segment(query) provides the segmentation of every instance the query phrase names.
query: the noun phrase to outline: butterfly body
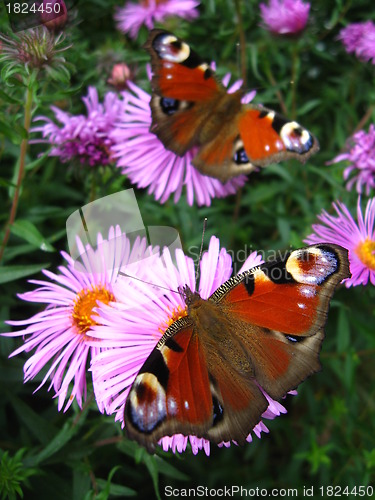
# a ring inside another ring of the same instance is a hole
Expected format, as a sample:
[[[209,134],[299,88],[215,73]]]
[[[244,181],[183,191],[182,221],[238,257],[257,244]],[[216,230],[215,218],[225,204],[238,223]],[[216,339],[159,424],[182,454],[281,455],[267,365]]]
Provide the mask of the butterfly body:
[[[330,299],[337,284],[349,275],[347,252],[336,245],[315,245],[292,253],[283,259],[262,265],[232,278],[223,284],[206,300],[185,286],[181,291],[186,303],[186,315],[174,322],[166,331],[139,372],[130,390],[125,409],[125,424],[128,435],[152,451],[161,437],[176,434],[192,435],[205,438],[214,443],[234,441],[242,445],[269,405],[265,393],[275,399],[280,399],[307,377],[320,369],[319,356]]]
[[[181,156],[196,145],[198,150],[192,162],[194,166],[204,174],[217,178],[224,182],[235,176],[250,173],[257,168],[291,158],[296,158],[303,162],[319,149],[317,140],[311,133],[294,121],[289,121],[277,113],[260,105],[242,104],[243,89],[229,94],[215,76],[214,72],[189,45],[171,33],[161,30],[152,30],[144,47],[151,55],[153,75],[152,80],[153,93],[151,101],[152,119],[151,131],[155,133],[166,148]]]

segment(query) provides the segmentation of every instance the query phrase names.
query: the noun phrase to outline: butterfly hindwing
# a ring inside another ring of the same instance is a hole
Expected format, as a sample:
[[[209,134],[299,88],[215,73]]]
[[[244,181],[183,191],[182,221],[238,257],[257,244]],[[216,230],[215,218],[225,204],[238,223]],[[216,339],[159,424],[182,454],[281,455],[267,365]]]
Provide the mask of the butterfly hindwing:
[[[215,76],[214,72],[187,43],[169,32],[162,30],[152,30],[144,47],[150,52],[153,72],[152,81],[153,95],[151,100],[152,120],[151,131],[156,134],[166,148],[181,156],[196,145],[198,149],[192,163],[200,172],[225,182],[238,175],[251,173],[257,167],[264,167],[272,163],[294,158],[304,162],[319,149],[318,141],[310,132],[294,121],[289,121],[277,113],[262,106],[250,104],[240,104],[244,91],[240,90],[229,94]]]
[[[208,360],[210,343],[198,336],[191,325],[186,326],[187,320],[183,318],[175,323],[168,329],[139,372],[130,390],[125,407],[125,423],[128,436],[144,445],[149,451],[153,451],[160,438],[176,434],[193,435],[206,438],[216,443],[233,440],[243,444],[250,430],[259,422],[260,416],[267,408],[268,403],[254,381],[248,377],[249,373],[239,373],[228,363],[222,364],[212,351]]]
[[[128,396],[125,409],[125,423],[128,436],[138,441],[152,451],[161,437],[178,433],[190,434],[206,432],[212,421],[212,400],[207,367],[200,346],[199,339],[193,332],[192,327],[186,319],[182,318],[173,324],[159,342],[148,358],[135,379]]]

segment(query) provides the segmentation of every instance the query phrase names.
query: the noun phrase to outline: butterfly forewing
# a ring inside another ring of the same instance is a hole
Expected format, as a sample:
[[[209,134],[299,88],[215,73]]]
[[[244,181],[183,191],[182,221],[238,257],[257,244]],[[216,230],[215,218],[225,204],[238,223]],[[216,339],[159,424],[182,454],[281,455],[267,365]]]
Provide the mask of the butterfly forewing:
[[[347,251],[336,245],[318,245],[295,251],[288,256],[276,262],[263,265],[253,271],[249,271],[230,280],[216,291],[210,299],[219,303],[229,316],[235,318],[236,324],[232,334],[244,345],[254,366],[256,380],[268,394],[277,399],[285,395],[289,390],[293,389],[308,376],[320,369],[319,354],[324,336],[324,325],[326,321],[330,299],[338,283],[349,275]]]

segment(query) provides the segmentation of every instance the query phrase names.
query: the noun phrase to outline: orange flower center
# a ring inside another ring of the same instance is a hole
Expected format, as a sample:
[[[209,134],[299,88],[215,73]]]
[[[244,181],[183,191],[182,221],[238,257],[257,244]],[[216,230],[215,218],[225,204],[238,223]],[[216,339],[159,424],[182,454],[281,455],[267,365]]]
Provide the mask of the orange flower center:
[[[375,270],[375,241],[366,238],[366,240],[362,242],[356,247],[355,251],[359,258],[366,267],[372,270]]]
[[[91,287],[91,289],[84,289],[79,292],[74,302],[74,307],[72,315],[73,323],[77,327],[77,332],[85,338],[86,336],[86,332],[92,328],[92,326],[98,324],[95,320],[92,319],[93,312],[93,308],[98,306],[98,301],[107,304],[115,299],[114,295],[108,290],[101,285]]]
[[[160,334],[164,334],[171,324],[180,319],[183,317],[187,316],[187,306],[183,307],[179,305],[176,309],[174,309],[170,310],[168,319],[160,325],[159,330]]]

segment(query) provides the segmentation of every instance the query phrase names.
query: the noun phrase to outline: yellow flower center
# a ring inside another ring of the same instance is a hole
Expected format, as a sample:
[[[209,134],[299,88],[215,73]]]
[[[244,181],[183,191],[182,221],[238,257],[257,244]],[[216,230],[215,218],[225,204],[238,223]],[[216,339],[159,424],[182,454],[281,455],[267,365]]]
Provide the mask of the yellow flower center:
[[[92,326],[98,324],[95,320],[92,319],[93,312],[93,308],[98,306],[98,301],[107,304],[115,299],[114,295],[108,290],[101,285],[97,285],[89,289],[84,289],[79,292],[74,302],[74,307],[72,315],[73,323],[77,327],[77,332],[85,338],[86,336],[86,332],[92,328]]]
[[[164,334],[171,324],[180,319],[183,317],[187,316],[187,306],[183,307],[179,306],[175,309],[170,310],[168,319],[161,324],[159,328],[159,333]]]
[[[375,270],[375,241],[366,238],[366,240],[362,242],[356,247],[355,251],[359,258],[366,267],[372,270]]]

